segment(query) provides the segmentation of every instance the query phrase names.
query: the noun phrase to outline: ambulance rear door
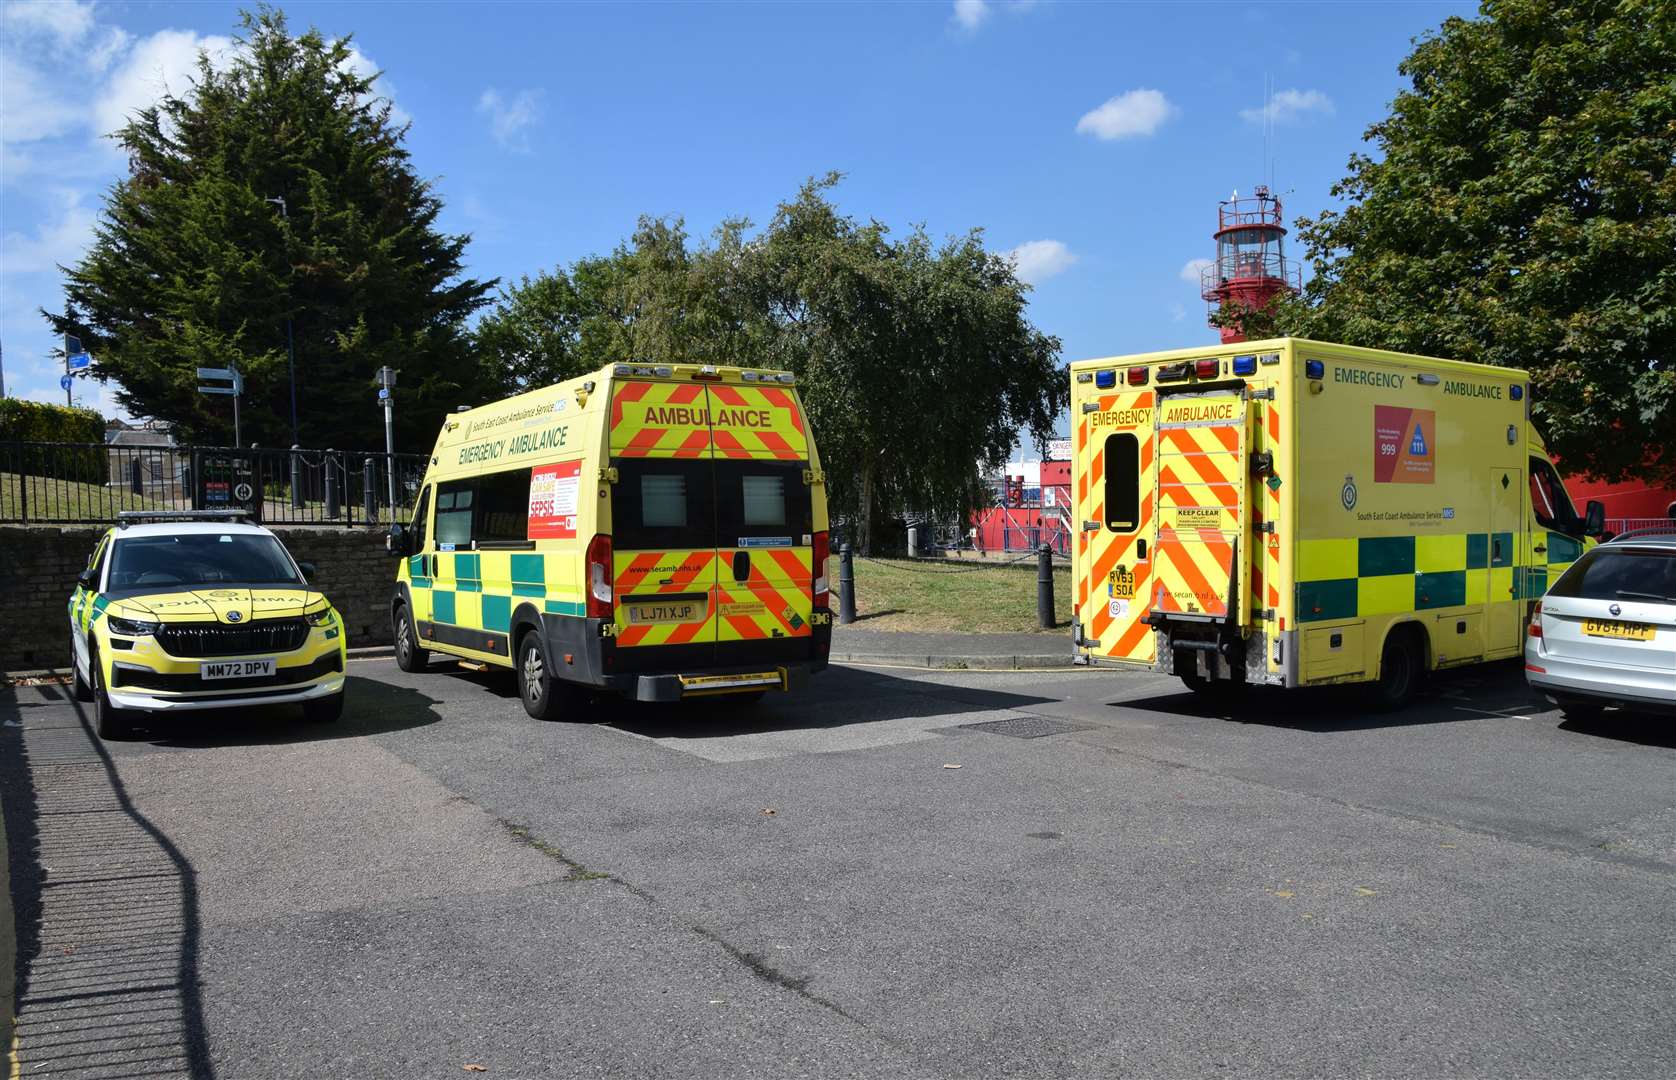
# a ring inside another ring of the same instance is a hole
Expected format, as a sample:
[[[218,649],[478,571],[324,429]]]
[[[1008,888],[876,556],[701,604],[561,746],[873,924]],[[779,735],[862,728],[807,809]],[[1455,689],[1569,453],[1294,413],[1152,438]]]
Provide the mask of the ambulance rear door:
[[[1247,403],[1243,386],[1224,386],[1184,387],[1181,392],[1161,391],[1156,424],[1156,482],[1157,566],[1151,590],[1151,607],[1162,615],[1248,626],[1250,615],[1250,546],[1248,542]]]
[[[1155,449],[1153,435],[1154,389],[1117,385],[1122,372],[1095,372],[1096,381],[1073,384],[1078,391],[1074,427],[1076,554],[1076,616],[1084,644],[1096,659],[1150,666],[1155,658],[1155,636],[1143,620],[1148,613],[1153,564]]]

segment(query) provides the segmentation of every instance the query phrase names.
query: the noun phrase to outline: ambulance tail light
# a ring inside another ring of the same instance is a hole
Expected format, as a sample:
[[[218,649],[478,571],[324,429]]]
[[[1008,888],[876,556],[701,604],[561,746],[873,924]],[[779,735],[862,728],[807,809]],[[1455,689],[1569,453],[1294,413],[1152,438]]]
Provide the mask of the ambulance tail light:
[[[1214,358],[1196,360],[1193,367],[1196,378],[1215,378],[1220,372],[1220,361]]]
[[[1127,369],[1126,378],[1128,385],[1137,386],[1146,384],[1149,376],[1149,368],[1142,366],[1135,366]]]
[[[829,579],[828,575],[829,547],[829,532],[820,530],[812,535],[812,607],[817,610],[826,610],[829,605]]]
[[[611,537],[607,534],[596,534],[589,543],[586,553],[586,561],[588,576],[588,593],[586,599],[586,614],[587,618],[614,619],[614,598],[612,582],[612,569],[613,553]]]

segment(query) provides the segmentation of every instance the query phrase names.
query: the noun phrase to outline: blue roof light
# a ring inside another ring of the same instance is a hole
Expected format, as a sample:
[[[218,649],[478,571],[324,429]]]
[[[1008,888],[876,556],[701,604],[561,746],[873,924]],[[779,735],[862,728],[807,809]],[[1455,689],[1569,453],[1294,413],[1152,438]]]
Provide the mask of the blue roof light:
[[[1517,384],[1510,386],[1510,396],[1513,401],[1517,401],[1522,400],[1524,393],[1524,386]]]
[[[1305,373],[1307,378],[1312,379],[1322,379],[1324,376],[1324,362],[1317,360],[1306,360],[1305,367]]]
[[[1232,364],[1233,374],[1237,376],[1250,376],[1256,374],[1257,360],[1255,354],[1234,356]]]
[[[1116,371],[1111,369],[1096,371],[1095,378],[1095,383],[1098,388],[1106,389],[1115,387],[1116,383]]]

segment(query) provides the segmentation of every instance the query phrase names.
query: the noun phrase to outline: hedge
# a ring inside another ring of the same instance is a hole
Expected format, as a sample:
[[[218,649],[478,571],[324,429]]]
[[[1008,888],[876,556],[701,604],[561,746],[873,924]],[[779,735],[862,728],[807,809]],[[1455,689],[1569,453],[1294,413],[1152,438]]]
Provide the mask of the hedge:
[[[0,440],[100,443],[104,442],[105,419],[94,410],[9,398],[0,398]]]

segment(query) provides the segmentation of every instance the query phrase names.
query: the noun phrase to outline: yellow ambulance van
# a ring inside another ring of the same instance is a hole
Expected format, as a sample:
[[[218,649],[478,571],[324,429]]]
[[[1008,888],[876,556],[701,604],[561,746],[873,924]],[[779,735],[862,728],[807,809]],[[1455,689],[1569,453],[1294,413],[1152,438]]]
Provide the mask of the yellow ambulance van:
[[[1291,687],[1367,682],[1377,705],[1393,708],[1408,700],[1426,671],[1520,655],[1530,607],[1602,530],[1604,510],[1597,502],[1578,515],[1530,417],[1529,377],[1524,371],[1296,339],[1274,339],[1077,362],[1071,366],[1075,512],[1073,637],[1079,663],[1137,666],[1178,675],[1193,690],[1224,692],[1245,683]]]
[[[526,711],[543,720],[576,711],[593,692],[659,702],[723,694],[754,701],[770,690],[793,690],[826,666],[830,650],[827,510],[819,459],[791,373],[700,365],[616,364],[595,373],[449,416],[438,436],[410,524],[391,527],[390,551],[401,557],[391,609],[398,664],[405,671],[423,670],[431,652],[513,669]]]

